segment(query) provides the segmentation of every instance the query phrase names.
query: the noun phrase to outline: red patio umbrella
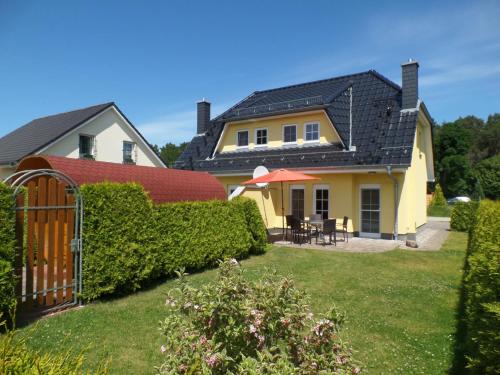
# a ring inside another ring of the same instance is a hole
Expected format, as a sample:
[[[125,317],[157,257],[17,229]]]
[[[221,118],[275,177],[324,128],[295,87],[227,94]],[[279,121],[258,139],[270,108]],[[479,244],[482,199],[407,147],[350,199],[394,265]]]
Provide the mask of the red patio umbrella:
[[[265,175],[246,181],[241,184],[246,185],[261,183],[281,182],[281,192],[282,214],[282,218],[283,240],[285,235],[284,211],[283,190],[283,182],[303,181],[312,180],[316,180],[320,178],[313,177],[299,172],[292,171],[285,169],[277,169]]]

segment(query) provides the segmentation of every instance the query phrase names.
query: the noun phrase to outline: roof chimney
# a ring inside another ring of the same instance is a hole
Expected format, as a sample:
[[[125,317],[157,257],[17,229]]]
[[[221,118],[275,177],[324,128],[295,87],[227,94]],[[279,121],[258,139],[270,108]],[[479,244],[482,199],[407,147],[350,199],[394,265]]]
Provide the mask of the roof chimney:
[[[419,65],[417,61],[414,61],[410,58],[409,61],[402,64],[402,109],[412,109],[417,107],[418,97],[418,69]]]
[[[211,104],[203,98],[202,100],[197,103],[197,134],[203,134],[207,131],[210,120],[210,110]]]

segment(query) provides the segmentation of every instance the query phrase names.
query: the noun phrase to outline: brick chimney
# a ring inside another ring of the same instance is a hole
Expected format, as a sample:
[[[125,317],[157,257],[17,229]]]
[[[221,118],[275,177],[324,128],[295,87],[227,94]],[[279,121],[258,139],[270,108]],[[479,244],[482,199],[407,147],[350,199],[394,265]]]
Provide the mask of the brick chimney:
[[[418,62],[411,59],[409,61],[402,64],[402,109],[411,109],[416,108],[418,100],[418,70],[419,66]]]
[[[206,132],[207,131],[210,120],[210,110],[211,104],[207,101],[204,98],[203,100],[197,103],[197,134],[202,134]]]

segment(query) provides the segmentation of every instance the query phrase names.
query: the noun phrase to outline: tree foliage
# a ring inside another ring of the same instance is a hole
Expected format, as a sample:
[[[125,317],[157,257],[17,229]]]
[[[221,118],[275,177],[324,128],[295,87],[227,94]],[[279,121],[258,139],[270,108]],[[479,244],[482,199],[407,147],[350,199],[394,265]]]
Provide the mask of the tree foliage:
[[[162,160],[166,163],[168,167],[172,167],[174,163],[186,148],[189,142],[184,142],[177,145],[173,143],[169,142],[160,148],[157,144],[152,146],[155,151],[159,154]]]
[[[500,147],[500,114],[497,113],[489,116],[486,122],[474,116],[468,116],[454,121],[442,124],[434,129],[434,140],[437,181],[441,184],[445,196],[449,198],[455,196],[465,195],[480,198],[484,196],[493,199],[500,199],[498,174],[500,169],[499,159]]]

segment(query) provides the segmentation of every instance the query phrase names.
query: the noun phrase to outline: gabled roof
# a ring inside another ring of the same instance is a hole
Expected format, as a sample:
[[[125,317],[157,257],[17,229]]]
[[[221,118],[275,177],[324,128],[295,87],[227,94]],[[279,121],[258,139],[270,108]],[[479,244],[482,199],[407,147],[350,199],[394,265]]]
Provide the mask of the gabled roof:
[[[4,164],[15,163],[25,156],[36,152],[85,122],[113,105],[113,102],[110,102],[81,109],[35,119],[30,122],[6,135],[0,139],[0,165]]]
[[[411,156],[419,110],[401,111],[401,87],[375,71],[370,71],[328,79],[255,92],[219,116],[212,120],[206,134],[196,136],[173,166],[183,169],[205,170],[216,173],[227,173],[251,171],[258,165],[264,165],[269,168],[320,167],[351,167],[392,165],[397,166],[408,166],[411,162]],[[215,152],[217,143],[227,122],[292,113],[321,109],[330,118],[343,143],[328,146],[284,148],[226,153]],[[346,152],[346,147],[349,143],[350,88],[352,88],[352,145],[356,146],[357,152]]]
[[[108,181],[121,183],[134,182],[141,184],[155,203],[183,201],[194,201],[218,199],[225,200],[226,196],[225,190],[215,177],[205,172],[198,172],[152,167],[123,164],[45,155],[29,156],[21,161],[17,170],[40,169],[47,168],[57,170],[72,178],[78,185]]]
[[[151,147],[142,135],[125,116],[116,105],[113,101],[106,103],[85,108],[57,114],[36,119],[24,125],[1,138],[0,139],[0,165],[4,165],[17,162],[24,157],[38,152],[42,150],[50,144],[111,107],[114,107],[117,111],[133,129],[145,144],[150,148],[152,153],[164,164],[164,163]]]

